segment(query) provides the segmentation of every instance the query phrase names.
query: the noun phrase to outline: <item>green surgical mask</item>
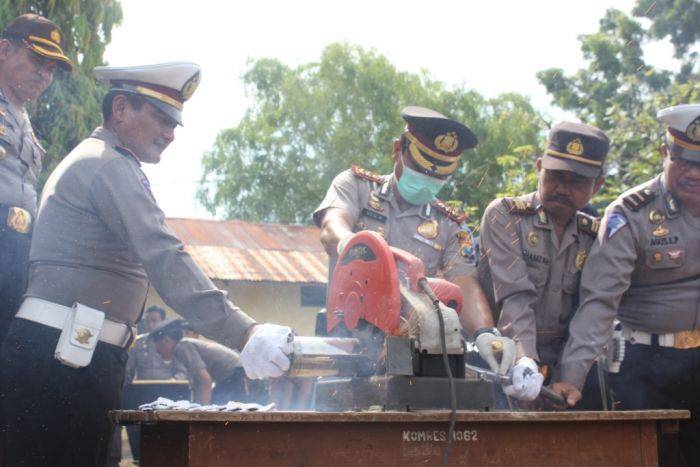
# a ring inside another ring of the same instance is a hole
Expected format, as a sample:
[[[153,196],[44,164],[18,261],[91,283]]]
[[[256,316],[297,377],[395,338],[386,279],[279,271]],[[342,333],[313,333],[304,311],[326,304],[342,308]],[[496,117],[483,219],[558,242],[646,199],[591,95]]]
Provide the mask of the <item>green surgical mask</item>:
[[[437,194],[448,180],[441,180],[421,173],[403,165],[403,170],[401,176],[397,182],[397,188],[402,198],[410,204],[419,205],[423,205],[431,202],[435,199]]]

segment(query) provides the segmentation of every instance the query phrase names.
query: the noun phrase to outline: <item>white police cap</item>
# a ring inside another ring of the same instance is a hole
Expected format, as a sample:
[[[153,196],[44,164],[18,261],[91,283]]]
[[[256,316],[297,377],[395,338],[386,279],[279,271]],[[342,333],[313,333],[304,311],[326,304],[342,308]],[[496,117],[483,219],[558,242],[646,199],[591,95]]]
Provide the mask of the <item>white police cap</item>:
[[[95,68],[93,72],[96,79],[102,82],[109,83],[110,91],[119,90],[144,96],[149,102],[175,120],[178,124],[182,125],[182,110],[184,102],[190,98],[198,86],[201,78],[201,67],[193,62],[179,61],[158,64],[124,67],[101,66]]]
[[[686,159],[694,161],[700,161],[700,104],[684,104],[663,109],[657,113],[658,120],[666,124],[668,127],[666,135],[666,140],[672,156]]]

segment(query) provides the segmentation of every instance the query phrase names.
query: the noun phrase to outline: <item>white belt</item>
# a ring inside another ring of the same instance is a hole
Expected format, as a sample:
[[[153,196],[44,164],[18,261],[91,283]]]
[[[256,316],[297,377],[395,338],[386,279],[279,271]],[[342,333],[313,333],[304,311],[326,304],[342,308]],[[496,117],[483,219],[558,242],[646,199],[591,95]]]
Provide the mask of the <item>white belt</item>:
[[[28,297],[23,302],[16,316],[17,317],[48,326],[59,330],[63,329],[68,314],[72,308],[34,297]],[[123,348],[130,344],[132,336],[135,335],[135,328],[125,323],[119,323],[106,318],[104,322],[98,338],[100,341]]]
[[[622,331],[624,339],[633,344],[637,344],[652,345],[653,336],[658,336],[658,346],[676,348],[680,349],[695,348],[700,345],[700,341],[698,341],[698,331],[682,331],[675,333],[671,333],[659,334],[633,330],[628,327],[623,325]]]

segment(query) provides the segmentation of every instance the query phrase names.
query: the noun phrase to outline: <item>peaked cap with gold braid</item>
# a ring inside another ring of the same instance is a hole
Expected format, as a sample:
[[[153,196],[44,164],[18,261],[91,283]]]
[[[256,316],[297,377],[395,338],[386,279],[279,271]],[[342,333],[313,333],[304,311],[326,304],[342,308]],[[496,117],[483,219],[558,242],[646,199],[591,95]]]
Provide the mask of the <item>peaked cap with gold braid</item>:
[[[96,80],[109,83],[110,91],[119,91],[142,95],[153,105],[182,126],[182,111],[185,101],[189,99],[199,85],[201,74],[199,65],[191,62],[180,61],[149,65],[124,67],[99,66],[93,70]]]
[[[477,138],[468,127],[437,112],[423,107],[410,106],[403,109],[401,116],[407,123],[407,129],[404,135],[408,141],[408,153],[411,158],[425,174],[436,177],[443,178],[452,174],[457,168],[462,151],[477,146]]]
[[[542,158],[542,167],[549,170],[563,170],[573,172],[586,177],[595,178],[603,174],[603,167],[610,145],[609,139],[605,133],[596,127],[582,123],[562,122],[551,129],[545,153]]]
[[[63,35],[60,29],[56,24],[44,17],[36,14],[25,14],[17,17],[7,24],[2,33],[3,38],[21,41],[33,52],[42,56],[56,61],[59,66],[63,69],[70,72],[73,68],[73,62],[67,57],[62,48],[63,42]]]
[[[666,136],[666,140],[670,150],[672,157],[677,157],[691,161],[700,162],[700,104],[686,104],[662,109],[657,115],[657,119],[668,126]]]

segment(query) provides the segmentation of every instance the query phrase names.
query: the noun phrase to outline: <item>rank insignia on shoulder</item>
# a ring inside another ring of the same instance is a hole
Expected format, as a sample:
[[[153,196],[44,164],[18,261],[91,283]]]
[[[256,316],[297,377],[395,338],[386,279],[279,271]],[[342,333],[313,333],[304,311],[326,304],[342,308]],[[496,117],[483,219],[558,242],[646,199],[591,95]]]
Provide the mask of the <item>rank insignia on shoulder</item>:
[[[548,224],[548,216],[543,206],[541,206],[537,208],[537,220],[539,225],[543,225],[543,226]]]
[[[623,203],[626,207],[635,212],[639,210],[644,206],[651,202],[656,197],[656,193],[650,189],[646,188],[641,190],[634,192],[628,195],[623,198]]]
[[[0,160],[4,159],[6,155],[6,151],[4,147],[0,145]]]
[[[455,206],[450,206],[444,202],[436,198],[431,204],[434,208],[441,212],[456,223],[461,224],[467,220],[468,218],[467,214],[460,208]]]
[[[628,223],[626,216],[622,213],[618,212],[614,212],[607,217],[606,222],[606,239],[610,239]]]
[[[533,215],[537,213],[537,210],[530,204],[525,201],[520,199],[510,198],[503,198],[502,202],[508,211],[508,212],[512,214],[529,215]]]
[[[577,224],[579,232],[583,232],[595,237],[599,231],[600,223],[599,219],[588,215],[584,213],[579,212],[577,215]]]
[[[373,172],[356,165],[352,165],[351,170],[356,177],[368,180],[372,182],[378,183],[382,183],[384,179],[382,176]]]

